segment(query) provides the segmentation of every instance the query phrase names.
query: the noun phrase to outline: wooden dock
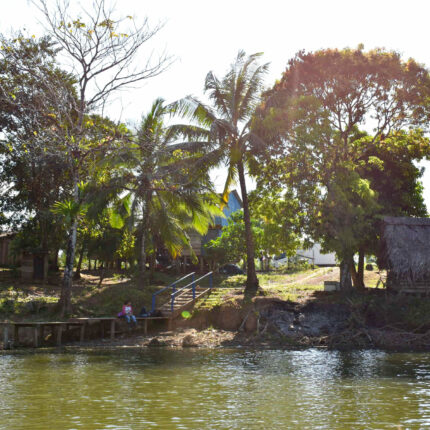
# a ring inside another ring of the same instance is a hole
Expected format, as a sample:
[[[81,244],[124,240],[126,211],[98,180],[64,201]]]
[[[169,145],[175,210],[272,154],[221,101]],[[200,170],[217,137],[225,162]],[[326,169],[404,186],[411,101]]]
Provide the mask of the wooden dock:
[[[80,331],[79,341],[84,343],[86,329],[91,324],[99,324],[99,329],[100,337],[104,339],[107,325],[109,326],[109,330],[110,339],[113,341],[117,332],[116,325],[120,320],[118,317],[92,317],[88,318],[73,318],[67,321],[25,322],[0,322],[0,325],[3,329],[3,344],[5,349],[9,348],[11,344],[18,345],[19,343],[20,328],[25,327],[33,329],[33,347],[36,348],[40,346],[44,338],[45,334],[48,328],[54,337],[57,346],[62,346],[62,333],[73,327],[79,327]],[[169,330],[171,327],[171,317],[137,317],[137,321],[142,322],[145,336],[148,330],[148,321],[159,320],[163,320],[167,321]]]

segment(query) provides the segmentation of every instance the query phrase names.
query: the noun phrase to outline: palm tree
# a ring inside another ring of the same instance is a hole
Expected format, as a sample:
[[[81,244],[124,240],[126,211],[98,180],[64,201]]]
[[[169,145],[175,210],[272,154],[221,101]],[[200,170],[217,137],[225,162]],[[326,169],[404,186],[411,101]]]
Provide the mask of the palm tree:
[[[149,249],[153,248],[154,237],[163,243],[173,257],[179,255],[184,247],[189,246],[188,230],[195,230],[202,234],[206,232],[215,215],[221,214],[216,195],[212,188],[207,169],[199,161],[201,154],[184,149],[184,145],[178,142],[179,130],[184,131],[182,127],[166,126],[164,120],[165,116],[170,113],[170,107],[164,105],[164,99],[158,98],[153,104],[149,113],[143,117],[135,139],[129,143],[115,155],[117,168],[112,172],[108,188],[115,189],[116,200],[126,209],[122,216],[118,210],[112,211],[112,226],[122,227],[126,215],[131,215],[128,220],[139,234],[139,280],[141,287],[145,284],[146,259]]]
[[[227,176],[222,199],[227,203],[229,190],[233,182],[239,180],[243,202],[247,255],[247,277],[245,295],[252,298],[258,290],[259,285],[254,262],[255,255],[253,238],[251,228],[249,205],[245,177],[245,170],[252,161],[255,150],[263,144],[260,138],[252,132],[251,125],[252,117],[260,100],[260,95],[263,88],[263,77],[268,69],[268,63],[260,65],[258,61],[262,53],[257,53],[247,57],[244,51],[239,51],[235,61],[226,75],[220,81],[211,71],[207,74],[204,88],[212,103],[213,107],[206,106],[194,97],[187,97],[175,103],[175,113],[185,116],[198,121],[199,126],[194,127],[193,132],[188,131],[189,136],[203,140],[203,142],[195,141],[188,142],[191,147],[201,145],[207,151],[206,160],[213,165],[227,165]]]

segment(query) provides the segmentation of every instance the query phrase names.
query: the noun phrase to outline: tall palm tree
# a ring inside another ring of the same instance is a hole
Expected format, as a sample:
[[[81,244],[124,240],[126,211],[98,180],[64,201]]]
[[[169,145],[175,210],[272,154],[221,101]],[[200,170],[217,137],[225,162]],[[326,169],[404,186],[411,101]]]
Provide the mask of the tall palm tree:
[[[153,238],[157,237],[175,258],[183,248],[189,246],[189,239],[187,232],[192,229],[204,235],[216,215],[220,215],[219,202],[211,184],[207,169],[199,160],[202,156],[198,152],[186,150],[178,140],[179,130],[184,131],[182,127],[166,126],[164,119],[171,110],[170,106],[164,106],[164,99],[158,98],[153,104],[149,113],[143,117],[135,139],[125,145],[123,149],[115,154],[117,168],[113,170],[108,187],[116,190],[116,200],[126,208],[126,212],[130,215],[129,220],[139,234],[139,282],[143,288],[145,281],[146,257],[153,244]],[[112,225],[122,227],[125,217],[117,210],[112,212]]]
[[[227,169],[227,175],[223,195],[223,201],[227,204],[230,187],[237,179],[239,180],[243,203],[247,253],[247,277],[245,295],[252,298],[258,290],[259,285],[254,262],[255,254],[251,227],[249,205],[245,177],[245,171],[252,159],[254,151],[263,144],[260,138],[251,131],[251,125],[252,117],[260,100],[260,95],[263,88],[263,78],[268,69],[268,63],[259,65],[260,52],[246,57],[245,51],[239,51],[235,61],[226,75],[220,80],[211,72],[207,73],[204,89],[212,103],[212,107],[207,106],[193,97],[187,97],[175,103],[175,112],[198,122],[199,126],[194,127],[189,136],[197,139],[190,141],[189,145],[201,145],[207,151],[206,160],[213,165],[225,165]]]

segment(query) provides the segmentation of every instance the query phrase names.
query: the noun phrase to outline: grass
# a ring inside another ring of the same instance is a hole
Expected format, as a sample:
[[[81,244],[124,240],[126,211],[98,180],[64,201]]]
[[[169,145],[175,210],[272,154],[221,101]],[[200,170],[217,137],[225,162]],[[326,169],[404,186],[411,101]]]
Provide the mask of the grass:
[[[323,304],[340,304],[348,307],[351,311],[351,321],[359,327],[367,326],[378,327],[394,327],[399,330],[408,330],[417,333],[423,333],[430,329],[430,298],[392,296],[381,289],[371,288],[364,292],[354,292],[348,295],[341,293],[323,293],[324,280],[336,280],[339,276],[337,268],[323,268],[325,269],[307,270],[292,274],[284,274],[276,272],[258,274],[262,294],[267,297],[276,297],[282,300],[305,304],[312,301]],[[112,316],[120,312],[124,300],[131,300],[136,314],[143,305],[150,310],[152,294],[169,284],[180,276],[156,272],[154,280],[143,289],[139,287],[136,281],[120,274],[114,274],[106,278],[101,287],[98,286],[99,278],[93,274],[84,273],[82,279],[73,286],[73,302],[76,316]],[[15,280],[6,278],[0,280],[0,320],[6,319],[35,321],[59,319],[54,310],[60,291],[60,285],[25,284]],[[196,312],[214,309],[229,301],[233,302],[241,298],[246,280],[244,274],[230,277],[215,275],[212,283],[215,288],[209,296],[199,301],[194,308]],[[377,271],[365,271],[365,282],[368,287],[375,287],[380,276]],[[169,300],[170,289],[157,298],[157,305]]]
[[[131,300],[136,314],[144,305],[148,311],[151,307],[152,294],[179,278],[181,275],[157,272],[152,282],[143,289],[138,286],[136,281],[123,274],[114,274],[104,279],[102,286],[98,287],[99,279],[95,273],[88,273],[84,272],[80,281],[74,283],[72,299],[76,315],[85,316],[109,316],[116,315],[120,310],[125,300]],[[60,289],[60,276],[55,285],[25,284],[7,277],[0,280],[0,318],[29,319],[37,318],[44,319],[53,319],[58,317],[54,312],[55,304],[58,300]],[[263,273],[258,274],[262,294],[296,302],[308,300],[313,297],[315,293],[323,290],[323,284],[325,280],[338,278],[338,268],[319,268],[314,270],[309,269],[291,274],[275,272]],[[198,304],[209,309],[218,306],[226,300],[232,299],[243,291],[246,281],[246,275],[227,276],[215,274],[213,281],[214,291],[206,301]],[[376,272],[366,272],[366,284],[375,285],[380,276]],[[170,290],[157,297],[157,306],[169,300]],[[207,286],[207,280],[200,285]]]
[[[115,315],[120,311],[125,300],[131,300],[136,314],[144,306],[150,310],[152,294],[172,282],[176,276],[157,272],[153,282],[143,289],[138,286],[135,281],[118,274],[106,278],[101,287],[98,287],[99,276],[84,273],[81,280],[74,283],[72,290],[72,301],[77,315],[94,316],[110,316]],[[15,280],[0,280],[0,319],[8,318],[19,319],[57,319],[54,309],[58,301],[61,288],[60,285],[47,285],[22,283]],[[167,296],[170,292],[159,295],[158,303],[167,301]]]
[[[220,288],[212,291],[209,296],[207,296],[198,301],[195,307],[195,311],[204,310],[210,310],[221,305],[226,302],[226,298],[230,296],[235,290],[231,288]]]

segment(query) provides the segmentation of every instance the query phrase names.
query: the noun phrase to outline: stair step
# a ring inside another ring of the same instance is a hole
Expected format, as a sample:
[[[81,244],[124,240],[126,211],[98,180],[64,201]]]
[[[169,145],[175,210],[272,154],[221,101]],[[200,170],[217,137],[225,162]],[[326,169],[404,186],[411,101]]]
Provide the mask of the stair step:
[[[208,287],[195,287],[195,295],[194,297],[192,288],[188,288],[175,297],[173,309],[171,304],[171,300],[161,305],[158,309],[163,315],[172,315],[172,310],[173,310],[173,314],[190,303],[194,300],[195,296],[199,296],[208,290]]]

